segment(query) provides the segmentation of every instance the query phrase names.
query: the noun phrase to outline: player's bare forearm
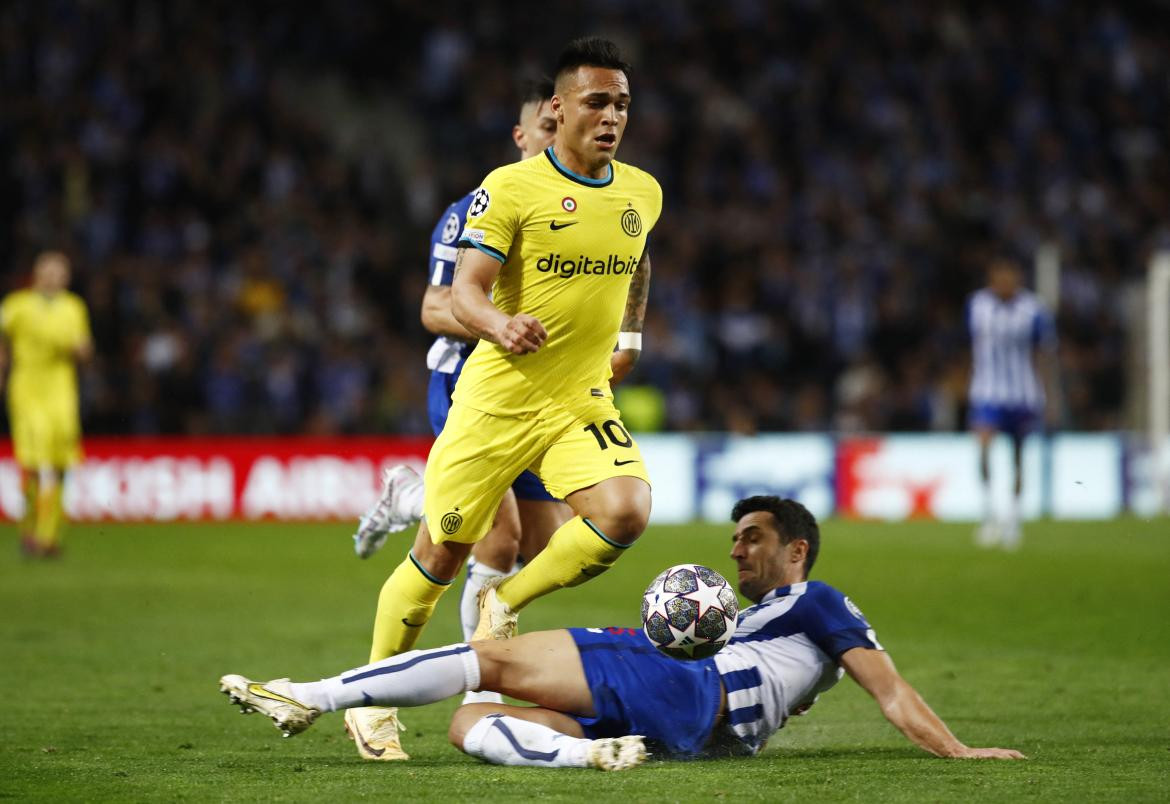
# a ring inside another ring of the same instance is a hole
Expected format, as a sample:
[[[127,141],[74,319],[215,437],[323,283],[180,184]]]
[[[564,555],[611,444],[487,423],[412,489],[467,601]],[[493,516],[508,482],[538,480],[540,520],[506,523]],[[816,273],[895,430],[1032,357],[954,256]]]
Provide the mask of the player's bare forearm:
[[[632,277],[620,330],[621,333],[641,333],[643,329],[650,285],[651,265],[649,253],[645,251]],[[639,358],[641,350],[639,342],[637,348],[626,348],[621,343],[611,358],[611,386],[620,383],[631,371]]]
[[[452,291],[450,286],[429,284],[423,298],[420,314],[421,322],[426,330],[432,334],[470,341],[475,340],[475,336],[456,319],[452,311]]]
[[[958,739],[911,685],[902,678],[885,652],[866,648],[854,648],[841,655],[841,662],[852,678],[872,695],[878,703],[884,716],[912,742],[935,756],[950,758],[982,758],[1021,759],[1025,758],[1020,752],[1009,749],[968,747]]]
[[[646,313],[649,290],[650,286],[651,264],[649,253],[645,251],[631,279],[621,326],[621,332],[642,332]]]
[[[537,351],[547,337],[544,327],[535,317],[522,313],[509,316],[495,307],[490,298],[491,288],[501,267],[498,261],[472,248],[459,248],[452,287],[452,312],[455,319],[476,337],[500,345],[514,354],[525,354]]]

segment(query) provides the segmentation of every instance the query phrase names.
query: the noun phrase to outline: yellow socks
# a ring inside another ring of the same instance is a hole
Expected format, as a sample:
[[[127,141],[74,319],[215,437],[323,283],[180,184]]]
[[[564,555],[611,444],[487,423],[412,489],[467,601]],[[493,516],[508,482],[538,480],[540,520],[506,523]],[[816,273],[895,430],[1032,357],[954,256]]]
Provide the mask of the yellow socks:
[[[59,547],[63,518],[63,485],[59,481],[48,485],[42,481],[37,495],[36,506],[36,513],[35,536],[40,548],[50,550]]]
[[[432,577],[408,554],[407,559],[400,564],[384,584],[380,593],[375,621],[370,662],[378,661],[411,649],[431,616],[438,600],[450,585],[451,581],[442,582]]]
[[[590,522],[578,516],[571,519],[554,533],[547,547],[517,573],[503,582],[497,589],[498,598],[514,611],[518,611],[533,600],[557,589],[581,584],[607,570],[629,545],[621,545],[610,540]]]
[[[22,491],[24,499],[24,512],[19,523],[20,532],[22,537],[34,538],[36,534],[36,528],[39,500],[39,482],[37,472],[24,470],[22,474]]]

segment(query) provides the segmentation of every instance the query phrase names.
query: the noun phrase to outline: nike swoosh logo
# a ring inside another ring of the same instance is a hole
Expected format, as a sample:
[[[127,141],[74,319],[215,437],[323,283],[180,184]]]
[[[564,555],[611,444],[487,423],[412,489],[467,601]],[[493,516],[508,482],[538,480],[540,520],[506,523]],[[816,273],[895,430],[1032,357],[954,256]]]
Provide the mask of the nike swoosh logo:
[[[420,628],[426,624],[426,622],[415,624],[408,622],[406,618],[402,618],[401,622],[406,626],[412,628]]]
[[[573,221],[559,224],[555,221],[550,221],[550,230],[556,231],[574,225],[580,221]]]
[[[620,460],[614,459],[614,466],[620,467],[629,464],[639,462],[635,459],[627,460]]]
[[[261,684],[257,683],[252,683],[248,685],[248,692],[258,697],[285,703],[300,707],[304,706],[299,702],[273,692],[269,690]]]
[[[376,757],[380,757],[384,754],[386,749],[381,749],[375,748],[368,744],[363,735],[355,728],[351,728],[348,722],[345,725],[347,731],[354,740],[360,743],[363,749],[370,754]]]

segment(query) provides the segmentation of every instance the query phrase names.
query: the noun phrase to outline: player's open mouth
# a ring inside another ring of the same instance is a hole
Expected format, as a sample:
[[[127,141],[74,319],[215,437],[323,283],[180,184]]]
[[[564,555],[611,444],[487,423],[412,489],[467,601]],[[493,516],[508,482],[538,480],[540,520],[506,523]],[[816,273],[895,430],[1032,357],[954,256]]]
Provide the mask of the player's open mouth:
[[[616,142],[616,136],[611,133],[606,133],[595,138],[595,142],[602,148],[611,148],[615,146]]]

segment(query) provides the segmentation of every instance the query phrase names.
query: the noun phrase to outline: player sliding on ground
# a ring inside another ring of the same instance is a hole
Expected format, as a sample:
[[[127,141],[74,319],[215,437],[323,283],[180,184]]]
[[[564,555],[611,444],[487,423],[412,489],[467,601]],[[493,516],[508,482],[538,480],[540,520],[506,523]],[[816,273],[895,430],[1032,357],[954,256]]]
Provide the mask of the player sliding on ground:
[[[472,197],[457,254],[451,294],[452,314],[478,342],[458,379],[447,421],[429,456],[425,475],[424,522],[410,551],[383,586],[378,600],[372,662],[410,650],[474,545],[486,534],[510,485],[525,468],[537,475],[554,498],[565,500],[576,514],[555,531],[548,545],[520,571],[482,594],[477,638],[500,639],[516,634],[516,612],[535,599],[563,587],[580,584],[608,569],[643,532],[651,509],[650,487],[642,457],[613,403],[614,347],[639,348],[650,269],[646,240],[662,209],[661,188],[649,174],[614,160],[627,120],[630,97],[627,66],[612,43],[597,38],[573,41],[559,57],[551,106],[558,125],[555,143],[539,156],[493,170]],[[393,712],[367,708],[346,718],[363,758],[405,760]]]
[[[290,683],[287,679],[258,684],[238,675],[223,676],[219,687],[245,710],[266,713],[287,736],[306,730],[321,713],[375,702],[397,706],[421,706],[475,689],[488,689],[536,704],[532,707],[480,703],[465,705],[455,711],[448,734],[460,750],[495,764],[623,770],[640,764],[649,752],[665,757],[756,755],[790,715],[804,714],[846,672],[875,698],[887,719],[915,744],[939,757],[1021,759],[1023,755],[1011,749],[969,747],[959,741],[896,669],[858,607],[827,583],[806,580],[819,552],[819,530],[813,516],[799,503],[774,497],[750,497],[735,504],[731,557],[737,565],[739,591],[756,604],[742,612],[734,638],[714,658],[681,661],[660,654],[638,628],[574,629],[531,633],[501,641],[480,641],[406,653],[313,683]]]

